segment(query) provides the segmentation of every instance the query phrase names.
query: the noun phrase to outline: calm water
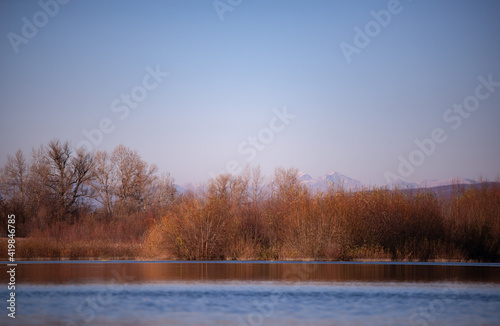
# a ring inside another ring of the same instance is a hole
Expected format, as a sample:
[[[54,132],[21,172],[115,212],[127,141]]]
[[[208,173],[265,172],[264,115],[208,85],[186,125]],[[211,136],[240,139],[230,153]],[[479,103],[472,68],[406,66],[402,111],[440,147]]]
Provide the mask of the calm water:
[[[319,263],[205,262],[188,263],[180,262],[58,262],[46,263],[18,263],[16,277],[16,320],[8,319],[6,308],[0,317],[0,325],[237,325],[500,325],[500,264],[452,264]],[[0,293],[2,300],[7,300],[7,274],[3,272],[0,278],[3,283]]]

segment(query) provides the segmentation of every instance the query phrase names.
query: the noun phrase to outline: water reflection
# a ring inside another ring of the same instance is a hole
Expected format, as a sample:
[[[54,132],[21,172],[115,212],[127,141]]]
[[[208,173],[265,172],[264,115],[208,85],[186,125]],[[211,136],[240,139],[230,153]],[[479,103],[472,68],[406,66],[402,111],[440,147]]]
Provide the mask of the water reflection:
[[[439,282],[443,281],[466,282],[500,283],[500,265],[496,264],[483,265],[475,264],[408,264],[352,263],[308,263],[232,262],[67,262],[63,263],[51,262],[30,262],[19,264],[17,268],[17,279],[20,284],[70,284],[93,283],[148,283],[190,281],[204,282],[219,281],[269,281],[294,282]],[[8,275],[2,274],[0,278],[4,284]]]
[[[481,265],[465,264],[321,263],[240,262],[27,262],[18,264],[16,271],[16,302],[18,309],[15,323],[5,314],[0,315],[0,325],[49,325],[54,326],[99,325],[143,325],[147,326],[168,325],[313,325],[317,326],[336,325],[498,325],[500,308],[500,264]],[[1,273],[2,283],[7,284],[7,273]],[[5,299],[7,295],[5,286],[0,293]]]

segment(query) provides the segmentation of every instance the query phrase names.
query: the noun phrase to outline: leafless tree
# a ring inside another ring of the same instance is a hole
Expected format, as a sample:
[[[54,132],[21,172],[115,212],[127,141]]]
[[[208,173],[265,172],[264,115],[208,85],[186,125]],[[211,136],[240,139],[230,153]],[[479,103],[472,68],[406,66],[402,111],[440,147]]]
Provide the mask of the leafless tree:
[[[248,204],[249,196],[249,184],[250,176],[247,174],[241,174],[243,175],[233,176],[230,183],[230,190],[233,206],[242,206]]]
[[[71,167],[73,171],[73,178],[72,182],[73,184],[71,197],[72,199],[72,205],[77,199],[82,198],[89,197],[90,193],[89,185],[92,178],[92,172],[94,161],[92,154],[88,152],[83,148],[79,148],[76,150],[76,154],[71,160]]]
[[[41,146],[37,149],[33,148],[31,154],[31,161],[29,165],[29,178],[28,183],[30,203],[32,207],[32,212],[36,213],[36,210],[41,206],[43,201],[47,199],[47,188],[49,177],[50,170],[49,163],[47,159],[45,148]]]
[[[232,178],[231,174],[227,173],[222,173],[217,176],[209,181],[207,194],[211,197],[216,198],[228,200],[230,196],[230,185]]]
[[[27,175],[27,166],[26,161],[23,154],[21,150],[18,150],[14,157],[8,155],[7,163],[5,169],[6,174],[9,180],[10,186],[14,189],[12,189],[14,196],[24,197],[24,193],[25,183]]]
[[[258,167],[250,168],[248,167],[245,171],[249,176],[249,196],[252,203],[256,205],[264,198],[266,189],[265,184],[265,179],[261,172],[260,166],[256,166]]]
[[[105,151],[97,151],[94,156],[94,167],[92,171],[93,182],[91,184],[93,191],[93,198],[97,200],[104,208],[107,214],[110,219],[113,215],[113,210],[117,185],[117,178],[116,167],[111,159],[111,156]]]
[[[18,222],[24,224],[26,209],[25,205],[27,201],[27,190],[28,168],[23,152],[19,149],[13,157],[8,154],[7,162],[5,169],[5,175],[9,192],[10,201],[11,205],[10,209],[18,216]]]
[[[47,145],[46,155],[50,170],[49,169],[48,185],[54,198],[57,210],[57,216],[60,220],[65,216],[70,213],[79,200],[84,198],[90,194],[85,184],[91,179],[91,175],[90,171],[93,165],[93,159],[91,155],[82,148],[77,149],[75,156],[72,156],[73,152],[68,142],[61,143],[61,140],[53,140]]]
[[[42,145],[38,148],[33,148],[31,152],[31,159],[28,166],[29,174],[27,183],[28,193],[28,200],[26,216],[30,221],[30,228],[42,227],[48,222],[47,218],[50,217],[46,213],[52,210],[53,208],[50,190],[48,187],[50,169],[45,147]]]
[[[289,204],[296,201],[302,193],[306,192],[305,186],[301,184],[298,178],[298,170],[294,168],[285,169],[281,167],[275,168],[274,178],[271,183],[272,193],[272,197],[278,198],[286,204]]]
[[[134,150],[129,149],[123,145],[120,145],[113,150],[111,157],[111,162],[116,166],[117,180],[117,186],[116,193],[120,207],[128,212],[142,210],[146,208],[147,202],[147,190],[151,185],[154,179],[157,169],[156,165],[150,165],[141,159],[140,155]]]
[[[147,206],[154,210],[158,210],[162,212],[172,204],[175,200],[176,191],[173,178],[168,174],[163,174],[160,176],[152,178],[152,181],[147,192],[146,201],[147,199]]]
[[[8,188],[6,175],[4,171],[4,168],[0,168],[0,213],[4,216],[7,214]],[[1,231],[3,229],[1,228],[0,228]]]
[[[234,176],[228,173],[222,173],[217,176],[209,181],[208,188],[206,194],[210,197],[214,198],[223,199],[236,205],[246,204],[248,200],[248,190],[249,176],[246,174]]]
[[[8,179],[9,184],[12,189],[13,196],[17,198],[22,202],[24,202],[26,195],[25,191],[26,186],[26,182],[28,171],[27,164],[23,154],[21,150],[18,150],[14,157],[8,155],[7,163],[5,167],[5,172]]]
[[[162,210],[167,207],[173,202],[175,195],[175,188],[173,184],[173,179],[167,174],[157,176],[157,166],[146,163],[135,150],[131,150],[123,145],[118,145],[111,154],[105,151],[97,151],[94,156],[93,168],[91,172],[92,178],[91,186],[92,190],[92,198],[101,204],[109,217],[113,217],[118,213],[127,214],[140,211]]]

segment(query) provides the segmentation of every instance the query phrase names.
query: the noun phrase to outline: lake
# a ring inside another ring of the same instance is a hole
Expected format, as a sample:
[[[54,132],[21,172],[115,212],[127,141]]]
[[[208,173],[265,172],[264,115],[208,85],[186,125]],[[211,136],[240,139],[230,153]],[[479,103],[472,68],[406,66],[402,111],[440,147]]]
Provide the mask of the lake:
[[[4,308],[0,320],[1,325],[234,325],[496,325],[500,325],[500,264],[421,263],[255,262],[148,262],[122,261],[112,262],[73,261],[69,262],[18,262],[16,270],[16,319],[7,317],[8,310]],[[2,300],[8,299],[8,274],[3,272],[0,278],[4,285],[0,291]]]

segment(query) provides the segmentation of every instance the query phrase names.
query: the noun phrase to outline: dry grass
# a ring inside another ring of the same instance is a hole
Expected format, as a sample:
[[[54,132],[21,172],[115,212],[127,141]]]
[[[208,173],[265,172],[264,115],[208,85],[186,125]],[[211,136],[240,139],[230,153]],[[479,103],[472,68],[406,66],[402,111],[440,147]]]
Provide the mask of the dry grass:
[[[81,241],[68,243],[55,241],[54,239],[46,238],[18,238],[16,241],[16,260],[35,260],[39,259],[46,260],[64,260],[68,259],[75,260],[87,260],[91,259],[112,260],[134,259],[140,255],[142,248],[140,244],[112,243],[99,241],[85,242]],[[7,248],[7,239],[1,239],[1,244],[2,248]],[[0,258],[8,258],[4,253]],[[1,252],[8,252],[6,250]]]
[[[96,219],[95,216],[88,216],[74,223],[66,222],[56,222],[49,227],[33,229],[29,237],[16,239],[16,259],[49,259],[53,260],[64,259],[134,259],[142,255],[143,234],[154,222],[146,218],[139,219],[135,216],[108,221]],[[1,251],[0,258],[7,258],[7,239],[1,239],[1,247],[6,249]]]

